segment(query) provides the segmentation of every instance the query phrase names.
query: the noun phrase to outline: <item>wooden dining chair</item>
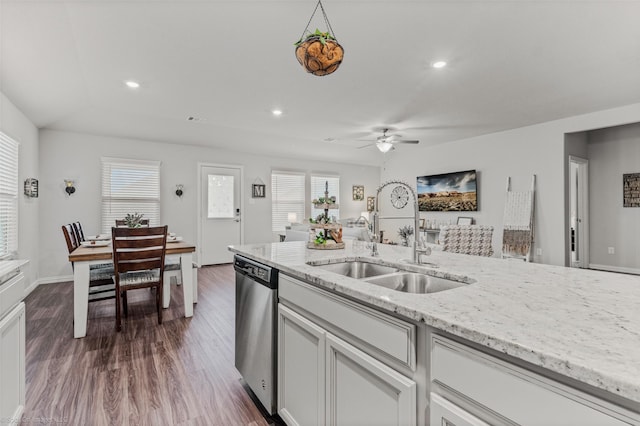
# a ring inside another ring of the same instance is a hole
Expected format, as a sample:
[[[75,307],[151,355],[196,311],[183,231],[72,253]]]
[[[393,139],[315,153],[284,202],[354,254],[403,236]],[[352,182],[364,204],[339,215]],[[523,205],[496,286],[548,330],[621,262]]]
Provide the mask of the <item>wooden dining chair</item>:
[[[79,245],[82,241],[85,241],[85,236],[80,222],[78,221],[73,223],[72,222],[72,227],[77,240]]]
[[[122,298],[122,306],[125,316],[128,313],[126,291],[143,288],[155,288],[156,305],[158,313],[158,324],[162,324],[162,307],[163,281],[165,262],[167,225],[155,227],[127,228],[112,227],[113,260],[115,272],[114,276],[116,297],[116,330],[121,331],[121,305],[120,298]]]
[[[111,264],[90,265],[89,288],[89,302],[104,300],[115,298],[115,286],[113,280],[114,269]],[[67,246],[69,254],[79,247],[80,243],[74,230],[73,224],[62,225],[62,230]],[[71,261],[72,271],[75,265]]]

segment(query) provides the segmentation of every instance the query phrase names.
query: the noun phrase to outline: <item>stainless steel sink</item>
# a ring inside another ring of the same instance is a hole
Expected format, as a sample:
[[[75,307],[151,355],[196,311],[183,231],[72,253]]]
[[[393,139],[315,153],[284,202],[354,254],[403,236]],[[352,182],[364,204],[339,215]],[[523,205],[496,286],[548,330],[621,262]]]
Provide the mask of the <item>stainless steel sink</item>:
[[[364,280],[364,281],[398,291],[421,294],[438,292],[455,288],[467,285],[466,283],[433,276],[424,274],[409,272],[399,272],[371,278]]]
[[[312,265],[318,268],[353,278],[359,279],[373,277],[381,275],[393,273],[398,271],[398,269],[392,267],[384,266],[373,263],[358,261],[346,261],[344,262],[320,265]]]

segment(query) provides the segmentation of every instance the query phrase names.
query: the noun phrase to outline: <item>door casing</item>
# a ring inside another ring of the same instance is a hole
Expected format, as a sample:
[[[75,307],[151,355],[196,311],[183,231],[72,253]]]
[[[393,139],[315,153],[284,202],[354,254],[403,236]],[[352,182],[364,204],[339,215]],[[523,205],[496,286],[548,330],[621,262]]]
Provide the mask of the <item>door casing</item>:
[[[239,170],[240,176],[240,244],[244,244],[244,210],[245,206],[244,199],[244,166],[231,164],[210,163],[198,162],[197,165],[197,175],[196,179],[197,183],[197,207],[198,211],[197,218],[197,247],[196,251],[197,255],[197,263],[201,264],[200,260],[203,258],[202,251],[203,244],[202,243],[202,225],[204,205],[203,193],[202,182],[202,176],[203,168],[207,167],[236,169]]]

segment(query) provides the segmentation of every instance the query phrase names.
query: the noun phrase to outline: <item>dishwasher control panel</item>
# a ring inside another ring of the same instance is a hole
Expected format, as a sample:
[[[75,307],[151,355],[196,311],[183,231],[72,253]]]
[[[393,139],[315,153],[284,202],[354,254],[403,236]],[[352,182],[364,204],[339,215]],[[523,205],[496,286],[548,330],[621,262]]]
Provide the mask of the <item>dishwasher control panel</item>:
[[[234,258],[234,267],[236,272],[252,278],[259,282],[272,288],[277,288],[278,276],[278,270],[269,266],[262,264],[241,256],[236,255]]]

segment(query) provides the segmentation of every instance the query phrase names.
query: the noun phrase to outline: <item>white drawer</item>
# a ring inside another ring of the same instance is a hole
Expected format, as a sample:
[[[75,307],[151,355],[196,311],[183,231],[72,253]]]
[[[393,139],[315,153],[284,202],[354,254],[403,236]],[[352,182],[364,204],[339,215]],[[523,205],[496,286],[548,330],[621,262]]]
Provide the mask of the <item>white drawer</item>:
[[[22,272],[0,285],[0,318],[6,314],[11,308],[19,303],[24,297],[24,284],[25,280],[24,275]]]
[[[416,361],[416,326],[396,318],[366,307],[286,275],[280,273],[279,284],[279,298],[284,299],[346,332],[350,335],[370,345],[386,355],[400,362],[415,371]]]
[[[526,425],[591,425],[596,426],[637,424],[640,419],[634,414],[607,402],[471,348],[440,336],[434,335],[432,341],[431,378],[433,382],[438,383],[474,401],[482,407],[500,415],[516,423]]]

